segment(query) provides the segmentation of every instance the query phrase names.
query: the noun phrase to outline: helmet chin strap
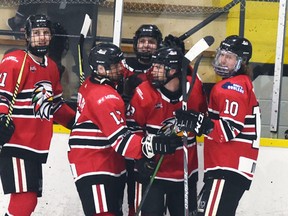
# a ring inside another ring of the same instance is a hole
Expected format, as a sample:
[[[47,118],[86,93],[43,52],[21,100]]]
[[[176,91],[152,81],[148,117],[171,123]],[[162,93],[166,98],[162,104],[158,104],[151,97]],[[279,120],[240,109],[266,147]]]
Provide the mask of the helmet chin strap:
[[[34,55],[38,57],[44,57],[48,52],[48,50],[49,46],[38,46],[32,47],[30,43],[28,47],[28,51],[29,51]]]
[[[136,52],[137,59],[138,59],[142,62],[146,64],[149,64],[150,63],[152,58],[152,54],[150,53],[144,53]]]

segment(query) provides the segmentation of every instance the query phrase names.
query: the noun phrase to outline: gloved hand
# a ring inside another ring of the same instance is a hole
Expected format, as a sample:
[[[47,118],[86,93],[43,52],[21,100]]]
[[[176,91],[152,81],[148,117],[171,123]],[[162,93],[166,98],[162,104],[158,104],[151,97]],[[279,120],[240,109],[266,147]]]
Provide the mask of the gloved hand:
[[[152,158],[155,154],[172,154],[175,152],[176,148],[181,146],[183,145],[182,141],[182,137],[181,137],[174,134],[172,135],[167,136],[161,135],[148,135],[142,139],[142,151],[144,155],[148,158]]]
[[[13,134],[15,129],[15,126],[12,120],[12,118],[10,121],[7,127],[6,125],[7,115],[3,114],[0,114],[0,146],[2,146],[9,141]]]
[[[208,134],[213,130],[214,124],[209,117],[207,117],[202,113],[193,111],[193,110],[186,111],[180,110],[176,110],[176,112],[177,126],[178,126],[180,130],[189,131],[190,131],[197,135],[197,136],[201,136],[203,134]]]
[[[152,176],[154,171],[156,167],[156,163],[152,160],[145,157],[135,161],[135,167],[138,171],[138,180],[142,183],[149,181],[150,177]]]
[[[177,37],[170,34],[169,35],[165,37],[163,42],[164,46],[175,47],[177,47],[181,49],[183,54],[185,54],[185,46],[184,42]]]
[[[130,76],[126,79],[126,82],[125,87],[129,88],[130,91],[134,91],[135,88],[143,82],[141,78],[138,77],[138,74],[134,74]]]

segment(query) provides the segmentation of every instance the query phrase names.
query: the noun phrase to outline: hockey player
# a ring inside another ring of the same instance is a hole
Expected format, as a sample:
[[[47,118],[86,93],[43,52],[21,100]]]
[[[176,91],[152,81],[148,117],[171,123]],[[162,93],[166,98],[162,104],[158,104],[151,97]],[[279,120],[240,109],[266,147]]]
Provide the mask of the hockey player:
[[[148,24],[142,24],[137,30],[133,38],[133,47],[136,57],[128,57],[123,60],[123,70],[125,81],[124,91],[124,95],[129,99],[131,98],[135,88],[143,81],[147,80],[147,75],[151,69],[152,64],[151,61],[152,54],[159,48],[162,42],[162,33],[156,25]]]
[[[0,65],[0,145],[3,146],[0,156],[0,173],[4,194],[11,194],[7,215],[21,215],[26,216],[31,215],[37,204],[37,197],[42,196],[42,164],[46,162],[49,150],[54,120],[66,127],[70,128],[74,121],[75,112],[63,102],[59,73],[55,62],[46,56],[51,38],[51,22],[43,15],[32,15],[28,17],[25,25],[25,29],[27,44],[27,50],[18,50],[5,54]],[[12,100],[15,100],[11,121],[7,125],[8,111]],[[21,72],[22,76],[18,90],[17,95],[13,95],[17,86],[16,82]],[[22,63],[24,66],[21,70]]]
[[[128,57],[123,60],[124,86],[124,91],[122,96],[126,104],[128,104],[134,92],[134,89],[141,83],[147,79],[147,75],[151,70],[152,65],[151,60],[152,55],[160,46],[162,42],[162,33],[156,25],[148,24],[142,24],[137,30],[133,38],[133,47],[136,57]],[[134,202],[135,192],[134,162],[131,158],[126,160],[127,168],[127,180],[128,202],[129,212],[128,216],[134,216],[135,214]]]
[[[132,125],[137,129],[146,133],[155,135],[164,134],[176,134],[174,129],[176,122],[175,115],[175,111],[181,108],[183,96],[182,95],[181,70],[183,55],[181,49],[168,47],[163,47],[155,52],[152,56],[152,70],[151,75],[148,80],[140,84],[136,89],[127,112],[127,122]],[[141,212],[141,216],[156,215],[163,215],[165,208],[165,194],[166,196],[166,202],[171,216],[175,216],[184,215],[184,189],[183,152],[183,148],[181,145],[173,155],[165,155],[162,163],[143,205]],[[196,202],[196,183],[198,179],[197,174],[198,165],[197,158],[196,140],[195,136],[191,133],[188,139],[188,149],[189,159],[188,163],[189,171],[189,206],[191,214],[196,212],[197,205]],[[154,167],[161,156],[158,155],[149,160],[144,158],[135,162],[139,172],[136,176],[136,194],[135,203],[137,208],[142,198],[141,196],[144,192],[146,187],[149,182],[149,176],[154,171],[149,169]],[[207,109],[206,98],[202,88],[202,84],[199,78],[197,77],[188,102],[188,107],[199,111],[204,113]],[[187,77],[190,82],[192,77]]]
[[[117,46],[112,44],[100,43],[90,50],[89,63],[92,69],[92,74],[85,81],[79,89],[77,107],[77,117],[69,138],[70,151],[68,155],[76,185],[82,204],[85,215],[90,216],[94,215],[101,216],[107,216],[122,215],[122,203],[126,174],[125,159],[123,156],[135,159],[141,158],[143,154],[149,155],[151,157],[155,154],[170,154],[175,152],[176,148],[180,146],[182,139],[176,135],[170,136],[158,136],[133,134],[126,125],[125,110],[124,102],[116,90],[115,86],[122,76],[122,65],[123,53]]]
[[[177,111],[177,117],[180,128],[193,131],[198,135],[205,134],[204,145],[204,187],[197,215],[235,215],[238,204],[245,190],[249,190],[252,179],[254,175],[258,153],[260,134],[260,116],[259,105],[257,101],[249,75],[247,66],[252,55],[252,45],[248,39],[233,35],[228,37],[220,43],[213,65],[215,72],[224,79],[217,83],[212,89],[208,106],[209,116],[194,110],[186,112],[181,111]]]

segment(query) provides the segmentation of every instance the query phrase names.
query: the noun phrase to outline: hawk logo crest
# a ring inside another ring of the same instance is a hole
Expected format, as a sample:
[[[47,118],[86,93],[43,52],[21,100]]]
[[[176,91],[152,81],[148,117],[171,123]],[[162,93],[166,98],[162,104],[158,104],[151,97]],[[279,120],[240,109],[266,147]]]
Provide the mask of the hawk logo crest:
[[[162,124],[163,125],[159,130],[157,133],[158,134],[169,135],[176,134],[180,131],[179,130],[177,126],[177,122],[175,117],[171,117],[173,118],[169,118],[163,121]]]
[[[34,106],[33,113],[34,111],[34,116],[39,115],[42,120],[44,118],[48,120],[50,119],[50,115],[53,104],[53,95],[52,86],[50,82],[46,81],[42,81],[35,84],[35,88],[32,94],[32,105]]]

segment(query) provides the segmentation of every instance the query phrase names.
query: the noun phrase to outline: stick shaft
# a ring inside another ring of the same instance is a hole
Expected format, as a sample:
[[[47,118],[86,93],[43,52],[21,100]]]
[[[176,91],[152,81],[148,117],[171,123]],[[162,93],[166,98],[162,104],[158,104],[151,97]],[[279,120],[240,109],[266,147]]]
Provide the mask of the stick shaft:
[[[135,215],[138,216],[139,216],[141,209],[147,196],[154,181],[156,175],[160,167],[160,166],[162,163],[164,156],[165,155],[161,155],[161,156],[153,173],[153,174],[150,179],[149,183],[146,188],[144,192],[140,203],[138,207]]]

